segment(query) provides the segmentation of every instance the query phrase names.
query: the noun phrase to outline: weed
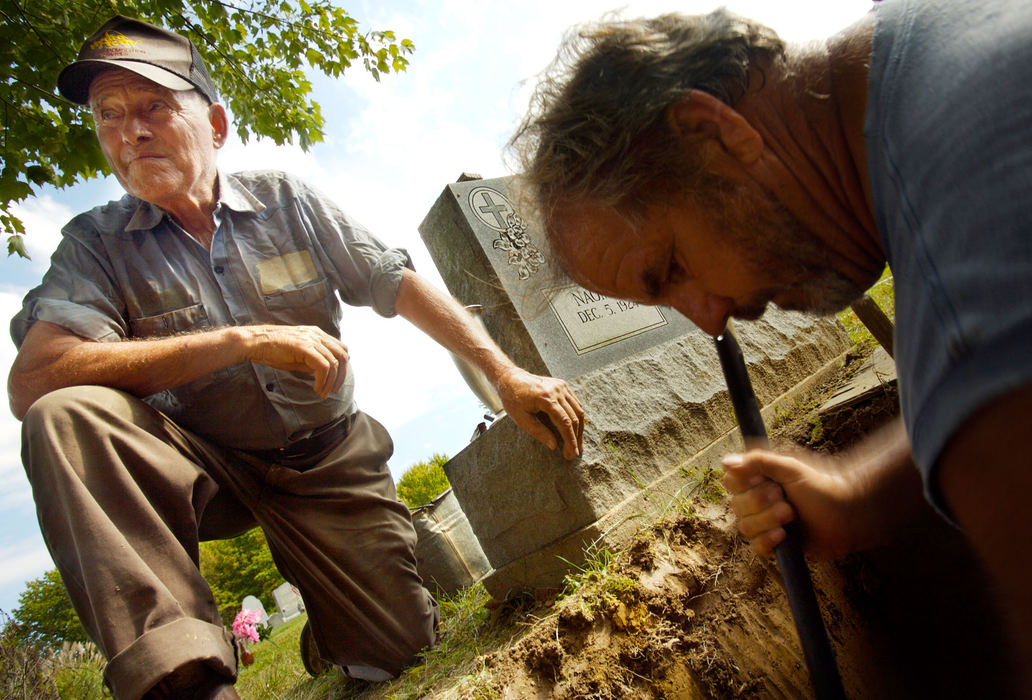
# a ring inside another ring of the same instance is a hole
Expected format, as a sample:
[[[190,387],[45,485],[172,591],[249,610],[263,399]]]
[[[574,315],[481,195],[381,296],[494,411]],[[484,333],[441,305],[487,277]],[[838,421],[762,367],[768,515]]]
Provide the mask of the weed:
[[[807,443],[810,446],[814,446],[819,444],[822,442],[824,435],[824,428],[820,417],[815,415],[811,420],[811,425],[812,425]]]
[[[708,467],[680,467],[680,473],[685,481],[676,492],[658,491],[645,483],[612,443],[606,443],[625,471],[648,501],[656,501],[658,495],[666,498],[661,507],[647,515],[650,520],[660,520],[672,510],[676,510],[686,515],[692,515],[694,511],[694,503],[699,499],[714,503],[720,502],[727,494],[719,482],[721,470]],[[725,451],[732,451],[726,439],[724,443]]]
[[[18,624],[0,610],[0,623],[4,624],[0,637],[0,697],[49,698],[59,698],[58,692],[51,675],[52,663],[44,649],[20,637]]]
[[[614,557],[610,550],[592,544],[585,549],[586,561],[582,566],[562,559],[573,568],[574,572],[566,575],[560,598],[564,598],[579,594],[580,598],[581,611],[588,620],[594,619],[596,611],[609,611],[618,603],[626,600],[628,596],[636,587],[635,581],[629,577],[618,573]]]
[[[681,466],[681,475],[692,484],[687,496],[692,500],[700,499],[710,503],[721,503],[727,497],[727,493],[721,484],[720,479],[723,472],[719,469],[705,466],[691,467]]]
[[[97,698],[109,696],[103,681],[103,672],[107,662],[93,642],[77,643],[64,642],[60,651],[56,653],[53,659],[53,678],[61,698]]]

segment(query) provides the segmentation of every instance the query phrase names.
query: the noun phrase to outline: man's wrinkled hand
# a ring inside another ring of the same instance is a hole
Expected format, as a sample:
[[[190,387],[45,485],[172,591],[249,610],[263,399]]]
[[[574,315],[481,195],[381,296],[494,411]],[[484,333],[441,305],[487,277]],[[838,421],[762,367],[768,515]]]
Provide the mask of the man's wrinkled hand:
[[[551,449],[559,448],[558,440],[562,442],[563,454],[566,459],[571,459],[579,455],[583,448],[584,413],[581,404],[565,381],[551,377],[535,375],[515,366],[503,375],[497,383],[497,389],[505,410],[515,423],[536,439]],[[545,424],[540,414],[549,421],[555,433]]]
[[[339,340],[315,326],[260,325],[240,327],[248,332],[248,337],[245,342],[246,358],[250,361],[283,370],[303,372],[314,375],[313,389],[322,399],[341,388],[346,377],[348,357],[347,347]]]

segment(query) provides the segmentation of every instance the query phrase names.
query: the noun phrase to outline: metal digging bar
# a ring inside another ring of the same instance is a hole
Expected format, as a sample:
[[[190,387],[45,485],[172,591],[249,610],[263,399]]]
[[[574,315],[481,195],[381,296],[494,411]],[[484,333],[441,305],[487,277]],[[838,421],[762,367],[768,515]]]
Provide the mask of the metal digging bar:
[[[783,579],[787,596],[817,700],[844,700],[845,695],[833,652],[831,648],[802,549],[798,521],[785,525],[786,539],[775,548],[775,557]],[[720,361],[735,413],[747,447],[765,448],[769,445],[767,435],[739,344],[729,326],[715,341]]]

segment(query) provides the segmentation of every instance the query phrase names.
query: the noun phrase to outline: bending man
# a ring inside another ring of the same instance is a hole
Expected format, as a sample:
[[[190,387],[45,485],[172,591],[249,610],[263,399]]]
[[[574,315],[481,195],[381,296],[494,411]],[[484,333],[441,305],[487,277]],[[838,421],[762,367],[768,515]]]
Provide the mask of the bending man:
[[[789,48],[767,27],[721,10],[698,18],[669,15],[650,20],[608,23],[577,32],[537,90],[532,110],[514,140],[557,253],[576,281],[600,293],[675,307],[712,335],[720,333],[729,317],[757,318],[770,301],[783,308],[827,314],[847,307],[890,266],[895,279],[897,361],[903,421],[844,460],[847,469],[826,470],[820,464],[758,451],[727,458],[724,478],[743,533],[757,552],[767,555],[784,537],[783,524],[799,518],[812,554],[837,556],[884,540],[921,495],[963,530],[994,579],[1028,697],[1032,694],[1032,541],[1023,528],[1032,484],[1032,451],[1025,443],[1032,426],[1032,47],[1032,4],[1015,0],[995,0],[975,5],[938,0],[885,0],[863,19],[817,45]]]

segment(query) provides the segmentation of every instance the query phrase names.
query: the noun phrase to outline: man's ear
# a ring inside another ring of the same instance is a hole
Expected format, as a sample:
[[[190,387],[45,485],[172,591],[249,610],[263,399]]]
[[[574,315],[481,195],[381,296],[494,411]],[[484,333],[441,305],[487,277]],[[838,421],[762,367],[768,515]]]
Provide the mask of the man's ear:
[[[228,135],[228,117],[225,108],[220,104],[209,104],[208,114],[209,122],[212,128],[213,142],[216,149],[221,148],[226,142]]]
[[[697,141],[700,137],[718,139],[727,151],[742,163],[748,165],[759,159],[763,150],[763,139],[741,114],[714,96],[699,90],[690,90],[686,95],[667,109],[667,119],[670,127],[680,140],[688,140]]]

